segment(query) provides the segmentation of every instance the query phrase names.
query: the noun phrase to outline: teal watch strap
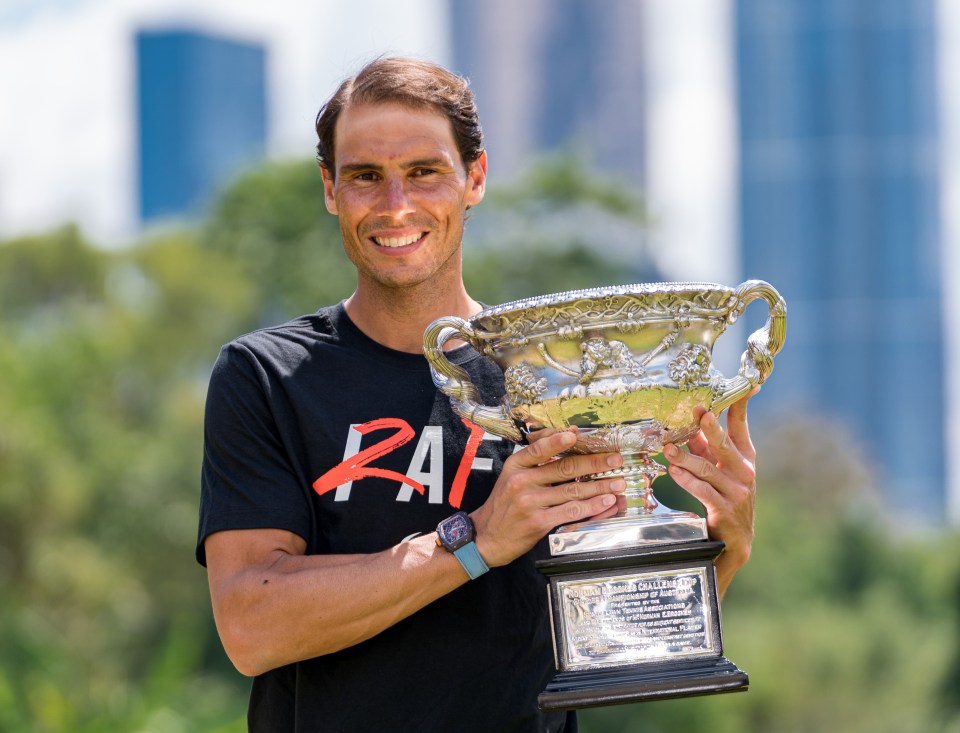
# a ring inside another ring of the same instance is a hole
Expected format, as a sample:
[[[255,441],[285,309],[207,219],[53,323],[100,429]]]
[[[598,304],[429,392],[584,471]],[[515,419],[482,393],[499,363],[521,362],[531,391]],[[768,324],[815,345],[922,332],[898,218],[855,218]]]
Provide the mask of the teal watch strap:
[[[471,579],[475,579],[487,572],[489,568],[481,556],[476,546],[475,542],[472,541],[454,551],[454,555],[458,560],[466,571]]]

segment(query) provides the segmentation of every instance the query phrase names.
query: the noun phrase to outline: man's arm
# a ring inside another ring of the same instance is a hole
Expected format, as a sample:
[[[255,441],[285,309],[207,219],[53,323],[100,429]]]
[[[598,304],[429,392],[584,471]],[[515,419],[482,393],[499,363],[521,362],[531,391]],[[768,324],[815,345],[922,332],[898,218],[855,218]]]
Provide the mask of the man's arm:
[[[750,395],[730,406],[727,416],[727,431],[723,430],[717,417],[708,412],[701,415],[701,431],[688,442],[689,454],[672,445],[665,446],[664,454],[671,463],[669,473],[675,481],[703,504],[706,510],[708,531],[711,538],[724,541],[727,546],[716,562],[718,590],[721,599],[736,573],[749,560],[754,533],[754,517],[756,494],[756,454],[747,425],[747,401],[760,390],[757,386]]]
[[[435,533],[418,537],[379,553],[350,555],[305,555],[306,543],[300,536],[280,529],[228,530],[212,534],[204,541],[214,613],[221,639],[232,662],[242,674],[256,675],[286,664],[334,652],[372,637],[466,582],[468,577],[456,558],[435,544]],[[615,454],[577,455],[554,459],[573,444],[576,437],[567,431],[549,434],[508,458],[488,501],[473,513],[479,552],[490,567],[505,565],[528,551],[555,526],[591,516],[609,516],[616,511],[614,494],[624,492],[623,479],[576,482],[577,478],[621,465],[621,457]]]

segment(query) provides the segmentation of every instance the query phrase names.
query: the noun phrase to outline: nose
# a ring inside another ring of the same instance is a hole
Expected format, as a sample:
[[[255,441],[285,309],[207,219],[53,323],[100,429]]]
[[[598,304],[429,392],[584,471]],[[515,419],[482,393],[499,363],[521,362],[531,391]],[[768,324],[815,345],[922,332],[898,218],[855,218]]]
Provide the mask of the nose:
[[[392,176],[384,179],[381,188],[381,195],[378,202],[377,210],[379,214],[398,218],[413,212],[415,208],[407,189],[407,182],[403,176]]]

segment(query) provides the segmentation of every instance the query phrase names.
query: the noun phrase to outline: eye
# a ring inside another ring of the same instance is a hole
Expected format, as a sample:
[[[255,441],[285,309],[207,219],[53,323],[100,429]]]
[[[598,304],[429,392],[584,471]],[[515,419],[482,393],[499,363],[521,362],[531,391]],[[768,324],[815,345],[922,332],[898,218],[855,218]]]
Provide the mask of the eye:
[[[413,170],[413,175],[416,177],[422,177],[430,175],[436,172],[434,169],[425,167],[420,167]]]
[[[354,180],[365,181],[375,181],[379,179],[379,175],[374,172],[360,172],[354,176]]]

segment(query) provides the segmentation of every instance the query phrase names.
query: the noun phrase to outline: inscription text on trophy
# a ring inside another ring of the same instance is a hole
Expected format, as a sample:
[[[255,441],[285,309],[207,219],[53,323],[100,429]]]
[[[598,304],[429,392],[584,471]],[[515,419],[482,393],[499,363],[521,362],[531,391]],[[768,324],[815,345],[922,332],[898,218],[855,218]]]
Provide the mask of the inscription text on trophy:
[[[692,656],[719,655],[710,621],[709,600],[704,598],[707,581],[705,567],[679,570],[562,581],[557,582],[557,593],[561,606],[563,649],[557,663],[561,670],[577,670],[646,662]]]

